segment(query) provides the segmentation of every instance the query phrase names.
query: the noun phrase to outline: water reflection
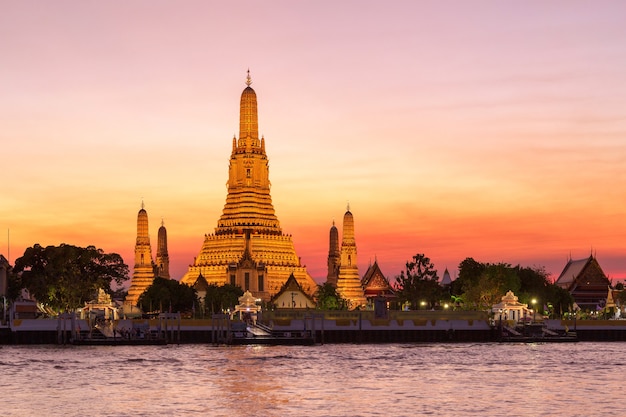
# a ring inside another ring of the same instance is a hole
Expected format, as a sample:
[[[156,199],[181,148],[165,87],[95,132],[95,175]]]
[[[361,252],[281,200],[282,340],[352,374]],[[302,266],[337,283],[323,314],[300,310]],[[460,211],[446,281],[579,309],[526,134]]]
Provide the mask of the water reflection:
[[[398,416],[421,415],[458,416],[513,415],[517,416],[556,415],[582,416],[611,415],[622,407],[618,396],[605,393],[620,387],[626,354],[622,343],[579,343],[575,344],[481,344],[331,345],[308,347],[213,347],[208,345],[103,347],[5,346],[0,349],[0,368],[3,397],[3,416],[19,416],[41,414],[52,416],[139,416],[184,415],[237,416],[255,415],[270,416]]]

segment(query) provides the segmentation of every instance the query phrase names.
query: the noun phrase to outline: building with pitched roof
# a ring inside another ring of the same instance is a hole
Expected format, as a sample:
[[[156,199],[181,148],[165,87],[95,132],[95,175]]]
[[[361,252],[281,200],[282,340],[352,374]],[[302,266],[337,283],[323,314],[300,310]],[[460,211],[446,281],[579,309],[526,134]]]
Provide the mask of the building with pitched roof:
[[[568,291],[572,296],[576,304],[584,311],[596,311],[605,306],[607,295],[607,289],[611,287],[611,283],[603,271],[594,256],[591,255],[587,258],[575,260],[570,258],[557,280],[555,284]]]
[[[392,286],[382,272],[376,259],[373,264],[369,266],[369,267],[362,279],[362,285],[366,299],[370,302],[375,298],[382,297],[390,301],[396,300],[397,296]]]
[[[449,272],[447,268],[446,268],[443,274],[440,284],[443,287],[448,287],[452,284],[452,280]]]
[[[271,303],[278,309],[315,309],[316,304],[312,297],[304,290],[292,273],[288,279],[277,294],[272,298]]]

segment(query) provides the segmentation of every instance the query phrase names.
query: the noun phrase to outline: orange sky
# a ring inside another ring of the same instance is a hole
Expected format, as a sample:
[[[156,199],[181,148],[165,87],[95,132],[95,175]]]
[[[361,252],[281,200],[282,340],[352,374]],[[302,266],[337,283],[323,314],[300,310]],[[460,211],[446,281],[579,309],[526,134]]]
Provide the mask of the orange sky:
[[[626,65],[626,2],[359,1],[294,3],[285,1],[223,3],[207,1],[145,1],[128,2],[40,1],[3,2],[0,6],[0,135],[4,176],[0,213],[0,251],[13,262],[29,245],[92,244],[132,262],[138,209],[145,200],[154,250],[161,218],[167,226],[172,275],[179,279],[200,249],[204,234],[213,232],[225,201],[228,164],[233,135],[238,131],[240,96],[249,67],[259,102],[259,127],[266,140],[274,205],[284,232],[292,235],[299,255],[317,282],[325,279],[329,229],[334,219],[339,227],[348,201],[354,216],[361,274],[375,258],[391,280],[415,253],[425,253],[442,273],[446,266],[454,277],[458,263],[468,256],[480,261],[543,266],[557,278],[569,256],[581,259],[593,252],[610,278],[626,278],[626,84],[623,76]]]

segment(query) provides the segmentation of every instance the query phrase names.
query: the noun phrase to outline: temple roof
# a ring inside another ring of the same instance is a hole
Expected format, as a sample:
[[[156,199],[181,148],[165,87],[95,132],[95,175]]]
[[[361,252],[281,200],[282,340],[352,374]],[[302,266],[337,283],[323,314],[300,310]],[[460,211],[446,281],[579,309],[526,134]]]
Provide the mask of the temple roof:
[[[272,297],[272,301],[276,300],[283,294],[287,292],[300,292],[304,296],[315,306],[315,302],[311,296],[305,291],[304,291],[302,287],[298,282],[293,273],[292,273],[287,280],[283,285],[279,291]]]
[[[449,272],[446,267],[441,281],[440,284],[442,286],[450,285],[452,282]]]
[[[366,297],[384,296],[389,297],[395,297],[395,292],[386,277],[385,277],[376,261],[368,268],[361,281],[364,291]]]
[[[557,285],[566,286],[574,282],[576,278],[580,275],[589,262],[594,258],[591,256],[583,259],[575,260],[570,259],[562,272],[556,282]]]

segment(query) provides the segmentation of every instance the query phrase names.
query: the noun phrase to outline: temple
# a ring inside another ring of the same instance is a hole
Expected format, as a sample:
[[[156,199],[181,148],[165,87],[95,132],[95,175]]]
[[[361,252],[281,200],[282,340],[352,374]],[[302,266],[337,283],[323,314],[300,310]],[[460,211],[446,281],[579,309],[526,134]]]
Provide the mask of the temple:
[[[142,202],[141,208],[138,213],[137,218],[137,234],[135,248],[135,260],[131,284],[125,302],[135,306],[140,296],[153,282],[155,275],[150,242],[148,220],[148,215]]]
[[[329,250],[327,264],[328,268],[327,273],[327,283],[331,284],[332,286],[337,287],[337,282],[339,270],[341,259],[341,255],[339,243],[339,239],[338,230],[333,221],[329,236]]]
[[[354,220],[349,205],[343,219],[343,227],[339,266],[336,279],[336,286],[338,294],[349,302],[350,309],[358,308],[366,304],[366,299],[359,274],[357,262],[357,250],[354,229]],[[329,253],[329,266],[331,263],[331,254],[335,252],[332,247]],[[333,233],[331,228],[331,246]],[[330,279],[328,282],[333,283]],[[331,275],[329,267],[329,275]]]
[[[569,292],[580,309],[595,312],[603,306],[606,300],[607,294],[607,288],[611,288],[611,282],[605,274],[594,256],[591,255],[587,258],[575,260],[570,258],[557,280],[556,279],[555,284]]]
[[[316,291],[317,285],[297,256],[291,236],[283,233],[274,210],[270,193],[269,167],[264,136],[259,139],[258,128],[257,97],[255,91],[250,86],[252,82],[248,71],[246,86],[241,95],[239,138],[233,137],[228,177],[226,202],[213,234],[206,234],[199,253],[180,281],[193,286],[201,276],[208,284],[222,285],[227,284],[239,285],[244,291],[250,291],[255,297],[267,301],[282,288],[292,274],[306,292],[311,295]]]
[[[167,246],[167,233],[166,229],[164,225],[164,221],[162,219],[161,225],[158,231],[157,244],[157,249],[155,261],[155,275],[162,278],[170,279],[169,266],[169,258]]]
[[[136,306],[140,296],[152,283],[155,277],[158,277],[170,279],[169,268],[169,259],[167,245],[167,232],[163,220],[158,231],[157,248],[156,259],[153,262],[149,231],[148,215],[143,202],[137,216],[137,234],[135,248],[135,260],[131,282],[127,295],[125,299],[125,304]]]

